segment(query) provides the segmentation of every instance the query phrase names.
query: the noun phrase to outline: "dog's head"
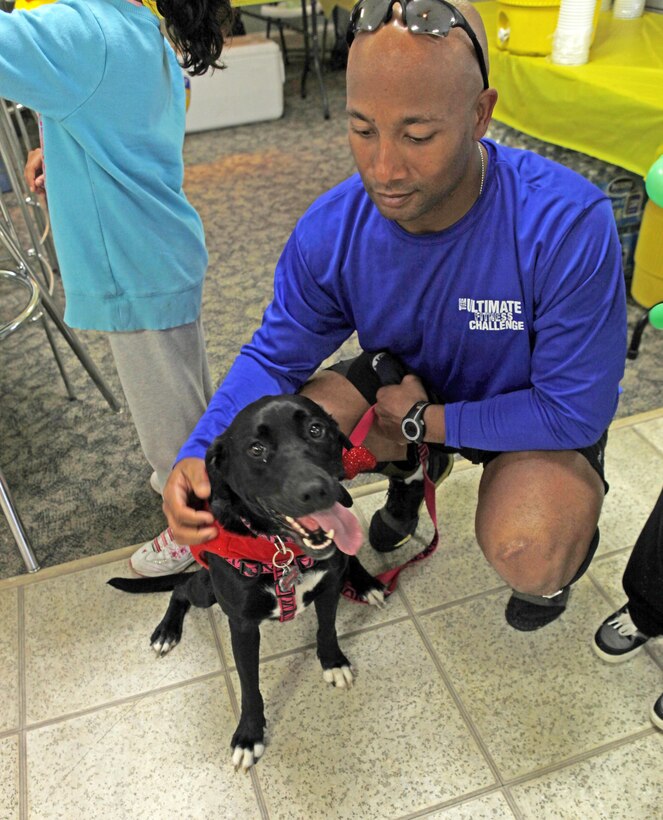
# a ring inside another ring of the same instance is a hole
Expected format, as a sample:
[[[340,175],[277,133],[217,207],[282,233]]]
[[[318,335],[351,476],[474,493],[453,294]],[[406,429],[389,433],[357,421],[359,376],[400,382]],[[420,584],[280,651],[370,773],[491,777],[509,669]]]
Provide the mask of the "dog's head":
[[[206,454],[206,465],[212,489],[210,501],[211,510],[219,522],[230,531],[246,533],[248,528],[254,532],[293,540],[307,554],[319,559],[330,557],[336,547],[349,554],[355,554],[362,542],[362,533],[356,518],[347,508],[353,502],[340,481],[343,477],[342,449],[350,444],[332,417],[311,400],[299,395],[263,397],[240,411],[226,431],[211,444]]]

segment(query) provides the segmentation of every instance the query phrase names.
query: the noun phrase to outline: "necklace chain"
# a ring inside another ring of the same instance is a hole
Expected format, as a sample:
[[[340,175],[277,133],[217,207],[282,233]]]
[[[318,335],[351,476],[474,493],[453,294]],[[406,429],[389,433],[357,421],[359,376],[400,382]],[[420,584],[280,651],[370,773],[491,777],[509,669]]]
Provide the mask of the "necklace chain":
[[[482,148],[480,142],[476,142],[480,156],[481,162],[481,170],[480,187],[479,191],[478,198],[481,197],[484,185],[485,177],[485,162]]]

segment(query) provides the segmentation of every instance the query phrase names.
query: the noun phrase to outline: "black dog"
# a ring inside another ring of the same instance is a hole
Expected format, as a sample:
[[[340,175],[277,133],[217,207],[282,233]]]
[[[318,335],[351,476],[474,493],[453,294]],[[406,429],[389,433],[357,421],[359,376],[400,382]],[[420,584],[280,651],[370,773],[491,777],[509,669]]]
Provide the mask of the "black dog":
[[[183,620],[190,606],[208,607],[217,601],[229,620],[234,657],[241,684],[241,717],[231,742],[234,767],[248,770],[264,751],[264,708],[259,686],[259,624],[266,619],[288,620],[313,601],[318,618],[317,651],[325,681],[346,689],[354,681],[350,664],[337,643],[335,619],[340,594],[346,578],[361,599],[378,606],[384,604],[383,585],[366,572],[354,555],[364,539],[357,520],[347,509],[353,502],[340,481],[343,477],[342,449],[350,444],[333,419],[314,402],[302,396],[279,396],[262,398],[240,411],[228,429],[211,444],[205,459],[212,490],[209,508],[226,532],[249,536],[248,542],[267,550],[272,559],[267,572],[259,561],[224,558],[210,551],[209,544],[196,549],[208,567],[197,572],[151,579],[110,579],[110,585],[131,592],[174,590],[166,615],[151,636],[151,645],[160,656],[175,646],[181,638]],[[294,560],[285,539],[304,553]]]

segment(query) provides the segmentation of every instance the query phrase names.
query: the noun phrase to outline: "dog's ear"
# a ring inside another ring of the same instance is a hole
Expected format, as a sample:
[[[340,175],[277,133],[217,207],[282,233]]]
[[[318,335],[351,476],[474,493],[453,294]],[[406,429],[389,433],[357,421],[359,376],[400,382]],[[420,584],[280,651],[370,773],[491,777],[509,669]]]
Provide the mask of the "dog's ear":
[[[353,500],[347,489],[339,481],[338,499],[339,503],[348,508],[353,506]]]
[[[224,443],[224,436],[220,435],[213,440],[206,451],[205,460],[206,467],[213,492],[215,482],[221,478],[223,471],[224,460],[226,459],[226,449]]]
[[[231,502],[231,493],[230,488],[224,477],[227,454],[222,434],[214,440],[206,452],[205,462],[211,488],[210,501],[210,508],[216,519],[222,522],[227,508]]]
[[[230,465],[230,452],[224,433],[213,441],[207,451],[205,461],[211,488],[209,507],[216,520],[226,529],[233,532],[246,533],[248,531],[237,511],[239,500],[226,479]]]

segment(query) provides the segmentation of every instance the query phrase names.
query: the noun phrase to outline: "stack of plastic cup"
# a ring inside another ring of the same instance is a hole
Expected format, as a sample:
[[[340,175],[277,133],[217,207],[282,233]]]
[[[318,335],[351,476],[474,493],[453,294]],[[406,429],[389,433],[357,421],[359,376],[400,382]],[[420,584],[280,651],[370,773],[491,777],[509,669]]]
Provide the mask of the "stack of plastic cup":
[[[645,5],[645,0],[614,0],[613,11],[613,17],[621,19],[631,19],[640,17],[643,13]]]
[[[594,16],[597,0],[561,0],[560,9],[556,31],[553,36],[552,62],[563,65],[579,65],[587,62],[593,32]]]

